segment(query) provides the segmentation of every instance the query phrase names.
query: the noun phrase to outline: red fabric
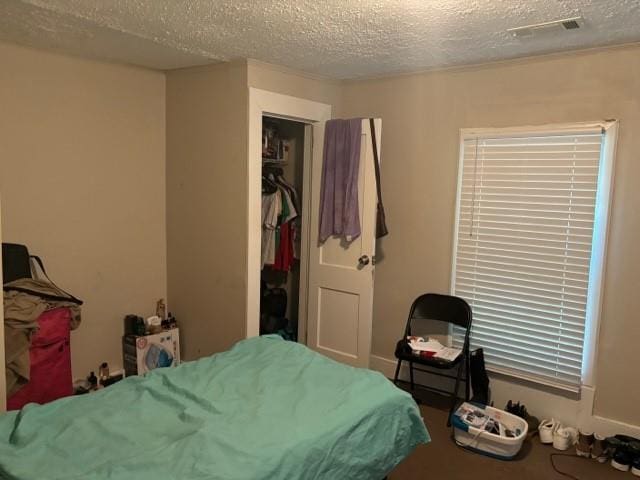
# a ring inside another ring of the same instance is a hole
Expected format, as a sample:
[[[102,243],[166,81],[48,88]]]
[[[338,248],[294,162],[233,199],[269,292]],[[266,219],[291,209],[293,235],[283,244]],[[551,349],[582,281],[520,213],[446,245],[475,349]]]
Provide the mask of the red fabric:
[[[68,308],[60,308],[46,311],[38,318],[39,328],[32,340],[30,351],[30,381],[7,400],[7,410],[16,410],[31,402],[42,404],[73,394],[70,351],[70,323],[71,315]]]
[[[275,270],[290,271],[294,260],[293,249],[293,234],[291,221],[281,225],[279,238],[280,240],[273,267]]]

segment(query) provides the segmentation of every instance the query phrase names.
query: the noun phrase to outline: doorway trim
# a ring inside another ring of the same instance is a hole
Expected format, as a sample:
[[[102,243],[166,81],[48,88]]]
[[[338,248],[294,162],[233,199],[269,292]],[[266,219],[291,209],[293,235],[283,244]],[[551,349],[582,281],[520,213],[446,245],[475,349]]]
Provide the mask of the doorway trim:
[[[3,315],[4,313],[3,299],[0,299],[0,306],[3,307],[0,311],[0,415],[6,411],[6,386],[5,363],[5,349],[4,326],[4,319]],[[1,208],[1,200],[0,202],[0,245],[2,241],[2,231]],[[0,255],[0,282],[3,282],[2,275],[2,258]]]
[[[331,105],[249,87],[249,113],[248,164],[247,183],[248,189],[247,266],[246,337],[258,336],[260,329],[260,283],[261,261],[261,200],[262,152],[262,117],[265,115],[292,120],[314,126],[305,129],[305,133],[322,127],[324,122],[331,119]],[[308,268],[308,245],[308,226],[303,223],[303,230],[301,254],[301,264],[300,301],[301,309],[306,312],[306,291]],[[306,315],[300,321],[298,336],[299,341],[306,339]],[[311,162],[321,161],[322,148],[313,148]],[[304,184],[310,185],[311,165],[304,165]],[[304,194],[309,199],[309,191]],[[305,148],[309,144],[305,140]]]

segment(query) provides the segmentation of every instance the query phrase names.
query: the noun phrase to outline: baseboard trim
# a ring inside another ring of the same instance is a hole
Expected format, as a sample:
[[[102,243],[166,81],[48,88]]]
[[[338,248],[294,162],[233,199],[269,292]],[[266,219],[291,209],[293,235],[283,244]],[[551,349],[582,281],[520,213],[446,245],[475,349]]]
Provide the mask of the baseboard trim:
[[[593,409],[595,394],[595,388],[589,387],[583,387],[580,399],[569,399],[560,395],[556,395],[546,392],[542,398],[535,396],[528,400],[527,393],[533,391],[532,387],[525,388],[515,383],[511,384],[502,377],[498,383],[497,378],[493,385],[499,384],[502,390],[507,390],[502,396],[507,395],[511,398],[515,398],[526,404],[532,412],[536,412],[535,406],[544,398],[545,405],[550,411],[544,412],[545,416],[554,417],[569,425],[588,430],[594,431],[602,435],[608,436],[616,434],[624,434],[640,439],[640,426],[627,423],[593,414]],[[370,369],[380,372],[388,378],[393,379],[397,363],[396,360],[376,355],[370,355]],[[399,377],[403,380],[408,380],[409,375],[408,366],[402,365]],[[553,414],[554,406],[554,400],[557,400],[559,413]],[[429,376],[430,384],[437,384],[439,379]],[[421,381],[420,372],[416,372],[417,381]],[[508,390],[512,390],[515,394],[511,397]],[[536,398],[538,402],[532,399]]]
[[[380,356],[374,355],[370,355],[370,369],[375,370],[379,372],[384,374],[387,378],[393,378],[395,372],[396,362],[397,361]]]
[[[602,435],[608,436],[620,433],[639,439],[640,439],[640,426],[628,424],[620,421],[603,417],[594,414],[591,418],[591,426],[590,430],[597,432]]]

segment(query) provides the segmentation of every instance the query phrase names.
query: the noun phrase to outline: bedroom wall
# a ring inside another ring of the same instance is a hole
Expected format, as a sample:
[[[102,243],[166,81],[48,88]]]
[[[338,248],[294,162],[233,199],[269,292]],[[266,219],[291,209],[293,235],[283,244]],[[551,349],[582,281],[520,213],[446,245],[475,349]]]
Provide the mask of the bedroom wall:
[[[296,71],[283,67],[249,59],[247,63],[247,86],[282,94],[332,105],[332,115],[338,118],[341,112],[342,96],[342,82]]]
[[[176,316],[181,327],[184,358],[192,359],[228,349],[234,343],[246,335],[246,282],[247,202],[246,187],[248,93],[245,61],[171,71],[167,73],[167,216],[168,268],[170,309]]]
[[[620,119],[620,127],[602,313],[596,365],[595,415],[640,426],[640,410],[636,407],[640,393],[640,380],[634,360],[640,340],[640,324],[637,313],[640,309],[640,254],[636,244],[640,234],[640,191],[637,187],[640,170],[637,154],[640,146],[640,48],[636,46],[537,58],[476,67],[347,83],[343,94],[344,116],[381,116],[383,120],[382,149],[382,181],[390,235],[379,243],[384,259],[377,265],[374,307],[373,354],[384,359],[393,359],[394,343],[402,330],[411,301],[420,293],[430,291],[445,292],[449,290],[458,157],[459,129],[467,127],[500,127],[610,119]],[[538,395],[529,411],[552,413],[553,399],[564,400],[558,396]],[[513,384],[500,380],[495,383],[504,392],[514,394]],[[577,404],[564,402],[567,415]]]
[[[225,350],[246,335],[246,253],[248,238],[246,222],[247,202],[248,86],[331,104],[337,111],[341,97],[341,83],[292,72],[284,68],[249,60],[208,66],[183,69],[167,72],[167,194],[168,268],[170,307],[181,325],[182,341],[185,358],[191,359]]]
[[[146,316],[154,313],[156,300],[166,296],[165,149],[165,79],[162,73],[131,67],[92,61],[0,43],[0,194],[2,198],[2,241],[27,244],[32,252],[42,257],[52,280],[84,300],[82,325],[72,335],[72,360],[74,377],[83,377],[105,360],[114,368],[122,365],[121,348],[122,322],[125,313],[136,313]]]

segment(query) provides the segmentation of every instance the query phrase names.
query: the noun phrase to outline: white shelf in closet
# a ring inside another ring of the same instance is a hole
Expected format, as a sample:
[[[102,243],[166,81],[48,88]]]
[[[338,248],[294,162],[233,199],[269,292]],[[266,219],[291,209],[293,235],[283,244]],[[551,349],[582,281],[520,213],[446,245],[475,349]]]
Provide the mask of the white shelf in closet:
[[[281,165],[284,166],[288,165],[289,162],[284,160],[277,160],[273,159],[263,158],[262,161],[263,165],[272,166],[277,166]]]

